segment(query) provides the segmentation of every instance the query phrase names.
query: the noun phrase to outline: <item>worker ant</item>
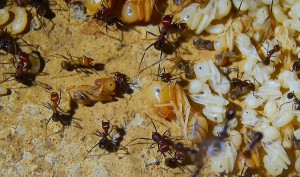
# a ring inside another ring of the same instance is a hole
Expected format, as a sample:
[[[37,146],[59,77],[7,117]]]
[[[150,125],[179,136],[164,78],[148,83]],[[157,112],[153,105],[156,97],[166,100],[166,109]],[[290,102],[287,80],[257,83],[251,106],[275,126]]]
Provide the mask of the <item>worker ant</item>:
[[[59,122],[63,125],[63,129],[61,130],[64,130],[65,126],[70,126],[73,119],[77,119],[78,118],[74,118],[73,115],[75,113],[70,112],[66,112],[62,110],[59,106],[61,102],[61,91],[60,93],[54,92],[50,92],[50,91],[45,89],[46,92],[50,93],[50,97],[51,103],[47,102],[44,106],[52,111],[52,113],[51,117],[47,120],[46,125],[46,130],[45,128],[46,134],[46,138],[47,136],[47,131],[48,125],[51,120],[54,122]],[[78,128],[82,128],[78,123],[74,122],[77,125],[73,125]]]
[[[169,85],[172,81],[176,81],[175,82],[174,86],[175,85],[178,79],[179,78],[174,78],[171,73],[166,72],[165,67],[163,67],[156,76],[161,78],[161,81],[167,83]]]
[[[178,168],[178,167],[182,169],[183,171],[186,165],[188,165],[192,164],[191,154],[192,155],[196,154],[196,151],[192,149],[185,147],[184,146],[182,143],[177,143],[176,145],[175,143],[175,148],[174,157],[170,157],[165,159],[165,164],[168,168],[168,169],[170,168],[175,169],[173,168]],[[191,172],[187,167],[186,169],[190,172]]]
[[[282,105],[289,103],[294,102],[293,105],[293,109],[297,111],[299,111],[300,109],[300,101],[296,96],[294,92],[295,91],[291,92],[287,94],[287,97],[289,100],[294,99],[291,101],[287,102],[280,105],[279,109],[280,109]]]
[[[116,84],[115,94],[119,96],[121,96],[126,93],[129,94],[133,93],[133,91],[130,87],[131,84],[133,84],[129,82],[129,78],[125,74],[118,72],[115,72],[110,74],[113,74],[113,78]]]
[[[165,153],[170,153],[168,154],[172,156],[172,152],[171,147],[175,146],[174,145],[174,144],[169,136],[166,136],[167,131],[169,134],[169,131],[167,130],[162,134],[161,134],[158,132],[156,127],[152,119],[147,115],[147,117],[151,120],[153,127],[154,125],[155,132],[152,132],[152,138],[136,138],[130,141],[127,145],[134,141],[141,139],[146,140],[153,140],[154,142],[149,147],[149,149],[155,147],[156,144],[158,147],[158,151],[161,152],[159,156],[155,159],[157,159],[157,163],[159,163],[159,158],[162,154],[165,158],[166,157]]]
[[[118,135],[116,139],[114,135],[113,137],[110,135],[114,127],[109,131],[110,127],[111,128],[110,122],[111,118],[109,121],[102,121],[102,126],[103,132],[99,132],[101,131],[97,129],[95,135],[101,138],[98,143],[93,146],[89,151],[86,152],[90,153],[95,147],[99,146],[99,148],[104,150],[110,153],[112,152],[116,152],[121,149],[125,151],[125,154],[128,154],[128,151],[126,147],[121,145],[120,144],[123,139],[124,134],[125,136],[125,132],[124,128],[116,128]]]
[[[269,66],[271,61],[274,65],[275,68],[275,62],[271,60],[272,55],[274,55],[274,53],[278,52],[282,49],[281,48],[279,44],[275,44],[277,45],[274,45],[273,49],[270,50],[266,49],[265,50],[267,51],[267,55],[264,60],[261,61],[261,63],[265,66]],[[267,43],[268,45],[268,49],[269,47],[269,43]]]
[[[124,28],[124,25],[121,19],[117,17],[113,16],[112,17],[112,12],[107,3],[105,0],[103,0],[101,5],[102,7],[103,8],[99,10],[94,14],[93,19],[97,20],[98,25],[101,26],[105,24],[106,31],[105,35],[107,35],[109,27],[111,26],[115,26],[119,29],[122,28]]]
[[[176,57],[172,59],[166,59],[173,62],[174,62],[175,65],[171,67],[172,71],[174,69],[183,71],[185,73],[185,77],[188,79],[194,79],[196,76],[194,70],[193,65],[190,61],[186,60],[185,60],[179,56],[177,54]]]
[[[74,71],[74,70],[78,73],[84,72],[86,74],[91,74],[90,70],[97,74],[97,71],[103,70],[103,64],[98,64],[100,63],[94,64],[93,63],[94,59],[90,58],[86,56],[78,57],[74,57],[69,53],[68,52],[69,57],[67,57],[63,55],[56,54],[53,56],[57,56],[62,58],[66,60],[61,62],[61,69],[56,77],[58,77],[60,73],[64,70],[69,71]],[[75,58],[77,59],[74,59]]]
[[[196,40],[193,40],[193,44],[197,49],[202,50],[214,51],[214,46],[212,41],[208,40],[204,40],[200,38]]]
[[[162,54],[163,52],[170,53],[168,44],[170,44],[172,48],[175,49],[176,48],[174,44],[169,42],[167,39],[168,34],[172,32],[172,31],[179,32],[183,32],[186,28],[186,23],[182,23],[172,22],[173,20],[173,15],[165,15],[162,19],[162,28],[158,27],[159,31],[159,35],[157,35],[149,31],[146,31],[146,37],[147,39],[147,35],[150,34],[153,36],[157,37],[156,41],[148,46],[145,50],[143,54],[142,58],[140,62],[138,70],[139,70],[139,74],[145,70],[140,71],[141,65],[147,51],[147,50],[153,46],[156,50],[160,51],[160,55],[159,66],[158,70],[160,73],[160,63],[162,60]],[[172,49],[171,53],[173,53],[173,51]]]

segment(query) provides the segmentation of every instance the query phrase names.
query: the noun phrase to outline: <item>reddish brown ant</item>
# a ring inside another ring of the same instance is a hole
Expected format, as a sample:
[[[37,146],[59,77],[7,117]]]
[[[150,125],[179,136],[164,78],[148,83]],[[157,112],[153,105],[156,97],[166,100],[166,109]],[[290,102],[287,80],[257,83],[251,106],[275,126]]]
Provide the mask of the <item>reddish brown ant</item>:
[[[265,50],[267,51],[267,55],[264,60],[261,61],[261,63],[265,66],[269,66],[271,61],[274,65],[275,67],[275,62],[271,60],[272,55],[275,53],[280,51],[281,49],[280,45],[279,44],[275,44],[277,45],[274,45],[273,49],[270,50],[266,49]],[[268,45],[268,49],[269,47],[269,43],[267,43]]]
[[[181,33],[185,31],[187,27],[187,24],[186,23],[182,23],[172,22],[174,17],[173,15],[169,14],[163,17],[161,22],[163,26],[162,25],[161,32],[161,33],[165,35],[165,36],[172,32],[173,31],[177,33],[179,32]]]
[[[115,26],[120,29],[120,28],[124,28],[124,25],[121,19],[117,17],[113,16],[112,15],[112,11],[109,7],[106,1],[103,0],[101,5],[102,7],[102,9],[98,10],[98,12],[94,14],[94,19],[97,20],[98,25],[101,26],[104,24],[105,24],[106,31],[105,36],[108,32],[109,26]]]
[[[294,100],[287,102],[280,105],[279,109],[280,109],[282,105],[287,104],[293,102],[294,102],[293,105],[293,109],[297,111],[299,111],[300,109],[300,101],[296,96],[294,92],[294,91],[287,94],[287,98],[291,100],[292,99]]]
[[[165,67],[163,67],[156,76],[161,78],[161,81],[166,83],[169,84],[173,81],[175,80],[175,84],[173,85],[175,85],[178,79],[179,78],[174,78],[171,73],[169,73],[165,71]]]
[[[86,56],[78,57],[74,57],[77,59],[74,59],[72,55],[69,53],[68,52],[69,58],[63,55],[56,54],[53,56],[57,56],[62,58],[66,60],[61,62],[61,68],[62,68],[59,72],[56,77],[64,70],[69,71],[74,71],[74,70],[78,73],[84,72],[84,73],[88,74],[92,73],[88,70],[90,70],[97,74],[97,70],[98,71],[103,69],[103,64],[93,64],[94,59],[90,58]]]
[[[47,102],[44,106],[49,109],[53,112],[51,117],[47,120],[46,125],[46,138],[47,136],[47,131],[48,125],[51,120],[54,122],[59,122],[63,125],[63,129],[65,126],[69,126],[71,123],[71,118],[70,120],[71,114],[71,113],[63,111],[59,106],[59,105],[61,101],[61,91],[59,94],[56,92],[51,92],[51,94],[48,90],[45,90],[49,93],[50,93],[50,97],[51,103]]]
[[[96,133],[93,133],[97,136],[101,138],[98,143],[93,146],[88,152],[89,154],[95,147],[99,146],[100,149],[103,149],[110,153],[112,152],[116,152],[121,149],[123,150],[128,154],[127,148],[124,146],[120,145],[120,143],[123,139],[123,137],[125,134],[125,133],[124,129],[120,128],[117,128],[117,132],[119,133],[119,137],[117,138],[111,137],[111,133],[114,128],[113,128],[109,131],[110,127],[111,128],[110,124],[110,120],[108,121],[102,121],[102,126],[103,132],[99,132],[101,131],[97,129]]]
[[[214,51],[214,49],[213,42],[209,40],[204,40],[200,38],[196,40],[193,40],[193,45],[198,49],[203,50]]]

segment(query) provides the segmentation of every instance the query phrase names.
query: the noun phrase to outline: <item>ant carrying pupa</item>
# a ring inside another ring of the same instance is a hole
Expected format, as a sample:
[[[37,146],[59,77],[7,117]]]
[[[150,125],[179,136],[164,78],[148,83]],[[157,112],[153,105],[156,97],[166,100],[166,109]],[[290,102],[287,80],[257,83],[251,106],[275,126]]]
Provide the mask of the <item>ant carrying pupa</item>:
[[[49,0],[16,0],[17,5],[21,7],[31,7],[30,11],[33,9],[31,8],[35,8],[36,12],[36,16],[38,19],[40,23],[42,28],[44,29],[45,24],[42,20],[42,18],[48,19],[51,22],[52,26],[48,33],[48,35],[53,30],[54,26],[54,24],[52,20],[54,19],[56,15],[55,14],[50,8],[50,4]]]
[[[93,133],[97,136],[101,138],[98,143],[94,145],[91,149],[86,152],[90,153],[95,147],[99,146],[99,148],[104,150],[109,153],[113,153],[112,152],[116,153],[120,150],[122,150],[125,152],[124,155],[129,154],[127,148],[124,146],[120,144],[123,139],[123,138],[125,135],[125,131],[123,127],[120,128],[118,127],[113,126],[112,129],[110,122],[114,117],[107,121],[102,121],[102,126],[103,132],[99,132],[101,131],[97,129],[96,133]],[[111,131],[112,133],[113,129],[116,129],[116,134],[115,134],[111,136]],[[109,132],[110,127],[111,129]],[[124,157],[122,156],[123,157],[118,157],[120,158]]]
[[[63,129],[60,131],[59,132],[63,131],[66,126],[71,126],[72,122],[76,124],[72,126],[82,129],[82,128],[78,123],[73,121],[73,119],[75,119],[79,120],[81,119],[74,118],[73,115],[76,114],[72,110],[67,112],[61,109],[59,106],[61,102],[61,91],[60,93],[54,92],[50,92],[50,91],[45,89],[46,92],[50,93],[50,97],[51,103],[49,102],[47,102],[44,106],[52,111],[52,113],[51,117],[47,120],[46,124],[45,133],[46,136],[45,136],[47,139],[47,131],[48,125],[51,120],[54,122],[59,122],[63,125]],[[57,131],[56,133],[58,133]]]

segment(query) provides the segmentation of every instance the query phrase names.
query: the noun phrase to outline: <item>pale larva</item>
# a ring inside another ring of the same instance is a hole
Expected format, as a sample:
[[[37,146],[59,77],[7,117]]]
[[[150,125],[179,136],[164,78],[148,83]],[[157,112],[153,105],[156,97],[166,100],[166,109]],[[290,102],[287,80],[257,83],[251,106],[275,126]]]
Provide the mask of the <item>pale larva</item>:
[[[195,80],[190,80],[190,81],[187,87],[188,92],[194,94],[198,94],[202,92],[211,92],[208,84],[197,79],[193,79]]]
[[[255,63],[261,60],[255,47],[252,43],[249,37],[245,34],[241,33],[240,35],[239,33],[235,39],[235,43],[238,48],[243,56],[248,60],[253,62],[254,63]]]
[[[246,108],[248,109],[244,109],[242,113],[242,122],[240,122],[244,125],[253,127],[264,124],[268,124],[269,122],[269,120],[263,117],[257,117],[257,112],[253,109],[252,109]]]
[[[14,21],[12,23],[11,30],[13,34],[18,34],[24,31],[27,25],[28,21],[27,13],[25,9],[21,7],[14,7],[15,17]]]
[[[214,43],[214,47],[216,51],[226,51],[228,49],[230,51],[232,51],[234,46],[234,33],[231,25],[230,26],[225,32],[216,37],[216,39]],[[231,24],[232,24],[232,23],[230,19],[228,23]]]
[[[269,101],[265,104],[264,109],[264,115],[270,120],[274,118],[276,116],[277,112],[278,106],[276,101],[272,100],[273,101]]]
[[[6,9],[0,9],[0,25],[2,25],[8,22],[10,15],[9,16],[9,11]]]

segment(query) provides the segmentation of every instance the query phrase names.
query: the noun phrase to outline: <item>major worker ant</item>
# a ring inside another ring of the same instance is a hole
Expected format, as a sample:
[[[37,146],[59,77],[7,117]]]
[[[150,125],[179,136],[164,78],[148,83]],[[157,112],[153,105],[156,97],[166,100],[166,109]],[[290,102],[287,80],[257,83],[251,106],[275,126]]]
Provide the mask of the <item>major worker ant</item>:
[[[105,36],[108,32],[109,26],[115,26],[120,29],[120,28],[124,28],[124,25],[121,19],[112,15],[112,11],[109,7],[106,1],[104,0],[103,0],[101,5],[102,7],[103,8],[99,10],[94,14],[93,19],[97,20],[98,25],[101,26],[104,24],[105,24],[106,31]]]
[[[88,152],[89,154],[95,147],[99,146],[99,148],[105,150],[110,153],[112,152],[116,152],[121,149],[125,151],[126,154],[128,154],[127,148],[124,146],[120,145],[120,143],[122,140],[125,133],[124,129],[117,129],[118,134],[119,133],[118,138],[115,138],[110,135],[113,129],[113,128],[109,131],[110,127],[111,128],[110,124],[110,120],[108,121],[102,121],[102,126],[103,132],[99,132],[101,131],[97,129],[95,135],[101,138],[98,143],[93,146]]]

